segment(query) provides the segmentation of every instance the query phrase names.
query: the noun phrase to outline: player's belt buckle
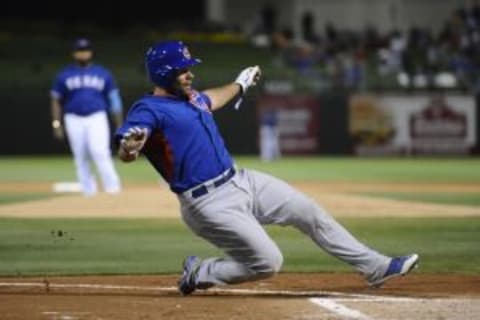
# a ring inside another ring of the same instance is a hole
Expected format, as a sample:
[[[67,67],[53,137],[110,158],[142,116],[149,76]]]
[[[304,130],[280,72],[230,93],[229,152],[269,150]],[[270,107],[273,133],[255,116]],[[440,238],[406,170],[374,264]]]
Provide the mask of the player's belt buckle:
[[[228,181],[233,177],[235,173],[235,169],[231,168],[227,173],[227,174],[214,181],[209,185],[205,184],[195,189],[191,192],[192,198],[196,199],[206,194],[213,189],[218,187],[222,185]]]

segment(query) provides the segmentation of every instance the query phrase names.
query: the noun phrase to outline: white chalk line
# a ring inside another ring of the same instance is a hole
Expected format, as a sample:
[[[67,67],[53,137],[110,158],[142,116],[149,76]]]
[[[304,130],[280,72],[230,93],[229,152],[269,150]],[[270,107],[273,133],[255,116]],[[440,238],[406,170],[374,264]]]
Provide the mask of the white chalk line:
[[[83,318],[92,314],[91,312],[73,311],[45,311],[41,312],[42,315],[50,317],[53,320],[75,320],[81,318]]]
[[[331,312],[340,316],[345,319],[366,320],[372,320],[374,319],[364,314],[359,311],[345,306],[339,303],[334,300],[325,298],[310,298],[309,301]]]
[[[463,303],[471,298],[418,298],[400,297],[378,296],[373,296],[370,298],[341,297],[319,298],[310,298],[307,300],[341,317],[342,320],[375,320],[374,318],[363,313],[355,309],[346,306],[341,303],[350,303],[354,302],[358,303],[373,302],[380,304],[381,303],[409,303],[410,307],[412,302],[421,303],[429,302],[442,303]]]
[[[203,292],[206,294],[216,294],[253,295],[275,296],[306,297],[334,297],[337,299],[346,299],[351,302],[353,299],[361,301],[407,301],[418,300],[413,298],[401,297],[378,296],[374,295],[348,293],[328,291],[307,291],[285,290],[252,289],[230,288],[213,288],[206,291],[198,291],[199,293]],[[144,286],[122,285],[96,284],[76,283],[78,284],[66,284],[39,282],[0,282],[0,288],[22,287],[25,288],[41,288],[46,290],[57,289],[90,289],[120,291],[134,291],[158,293],[178,293],[177,287],[163,286]]]
[[[91,314],[91,312],[71,311],[65,311],[61,312],[57,311],[45,311],[40,313],[47,315],[53,315],[66,314],[66,313],[74,315],[86,315]]]

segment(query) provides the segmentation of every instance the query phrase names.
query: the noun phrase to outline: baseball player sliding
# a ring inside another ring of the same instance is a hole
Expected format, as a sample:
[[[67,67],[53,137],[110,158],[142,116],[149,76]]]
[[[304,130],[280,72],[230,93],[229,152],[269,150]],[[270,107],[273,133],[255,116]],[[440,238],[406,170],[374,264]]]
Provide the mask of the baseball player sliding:
[[[406,274],[416,266],[419,258],[417,254],[391,258],[372,250],[357,240],[322,208],[311,199],[277,178],[255,171],[236,167],[216,126],[212,113],[240,94],[245,94],[250,86],[255,86],[261,75],[260,68],[256,66],[244,69],[233,82],[220,87],[198,92],[191,87],[194,76],[189,68],[201,62],[191,56],[186,46],[180,41],[168,41],[155,44],[146,52],[145,61],[149,77],[154,86],[153,92],[144,96],[133,104],[122,127],[117,131],[116,138],[119,143],[119,157],[126,162],[134,161],[141,151],[178,197],[183,219],[193,232],[223,250],[227,256],[202,259],[191,255],[183,261],[183,274],[178,283],[178,289],[185,296],[198,289],[206,289],[216,285],[234,284],[271,277],[281,269],[283,260],[282,253],[263,228],[263,224],[291,225],[306,234],[320,247],[332,255],[350,264],[363,275],[370,285],[379,286],[389,278]]]
[[[102,66],[92,63],[93,50],[90,41],[82,38],[75,41],[73,51],[73,57],[76,63],[68,66],[59,72],[55,79],[51,92],[51,102],[52,124],[54,136],[58,139],[63,140],[63,123],[75,161],[77,176],[85,196],[91,196],[97,193],[96,181],[90,169],[90,158],[94,161],[101,177],[104,189],[108,193],[118,193],[122,188],[112,160],[110,146],[110,132],[106,110],[110,109],[116,126],[120,127],[122,120],[122,102],[114,79],[110,72]]]

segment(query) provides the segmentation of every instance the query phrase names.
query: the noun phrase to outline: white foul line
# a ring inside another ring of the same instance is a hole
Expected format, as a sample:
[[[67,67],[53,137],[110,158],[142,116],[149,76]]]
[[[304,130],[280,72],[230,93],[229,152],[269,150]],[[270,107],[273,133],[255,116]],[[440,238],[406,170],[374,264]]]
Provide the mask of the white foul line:
[[[213,288],[206,291],[199,290],[198,293],[213,294],[224,294],[252,296],[276,296],[299,297],[317,297],[333,298],[338,302],[357,302],[361,301],[380,302],[404,302],[421,301],[423,298],[400,297],[350,293],[327,291],[306,291],[284,290],[254,289],[238,288]],[[171,286],[144,286],[122,285],[77,283],[65,284],[45,282],[0,282],[0,289],[5,288],[36,288],[48,290],[59,289],[73,289],[107,290],[124,292],[126,291],[156,293],[178,293],[178,288]],[[427,300],[441,300],[441,298],[431,298]]]
[[[5,288],[21,287],[26,288],[39,288],[47,290],[58,289],[88,289],[120,291],[134,291],[141,292],[164,293],[178,293],[177,287],[157,286],[142,286],[120,285],[96,284],[63,284],[44,282],[0,282],[0,288],[4,287]],[[212,288],[205,292],[207,294],[228,294],[252,296],[258,295],[269,296],[281,296],[304,297],[327,297],[350,298],[365,300],[375,300],[380,298],[378,296],[359,294],[354,294],[338,292],[324,291],[306,291],[284,290],[252,289],[232,288]],[[381,297],[383,299],[388,297]],[[197,291],[200,293],[203,291]]]
[[[354,309],[349,308],[331,299],[323,298],[310,298],[309,301],[340,316],[344,319],[359,320],[372,320],[374,319]]]

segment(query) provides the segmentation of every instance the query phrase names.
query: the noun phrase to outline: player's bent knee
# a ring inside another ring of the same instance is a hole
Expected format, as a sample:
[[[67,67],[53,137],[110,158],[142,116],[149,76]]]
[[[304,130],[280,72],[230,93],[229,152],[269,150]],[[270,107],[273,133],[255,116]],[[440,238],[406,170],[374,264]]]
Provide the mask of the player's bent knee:
[[[263,277],[261,278],[266,278],[274,275],[280,271],[283,264],[283,256],[280,251],[278,251],[273,253],[273,252],[269,253],[268,257],[264,257],[260,259],[254,264],[250,268],[258,275]]]

